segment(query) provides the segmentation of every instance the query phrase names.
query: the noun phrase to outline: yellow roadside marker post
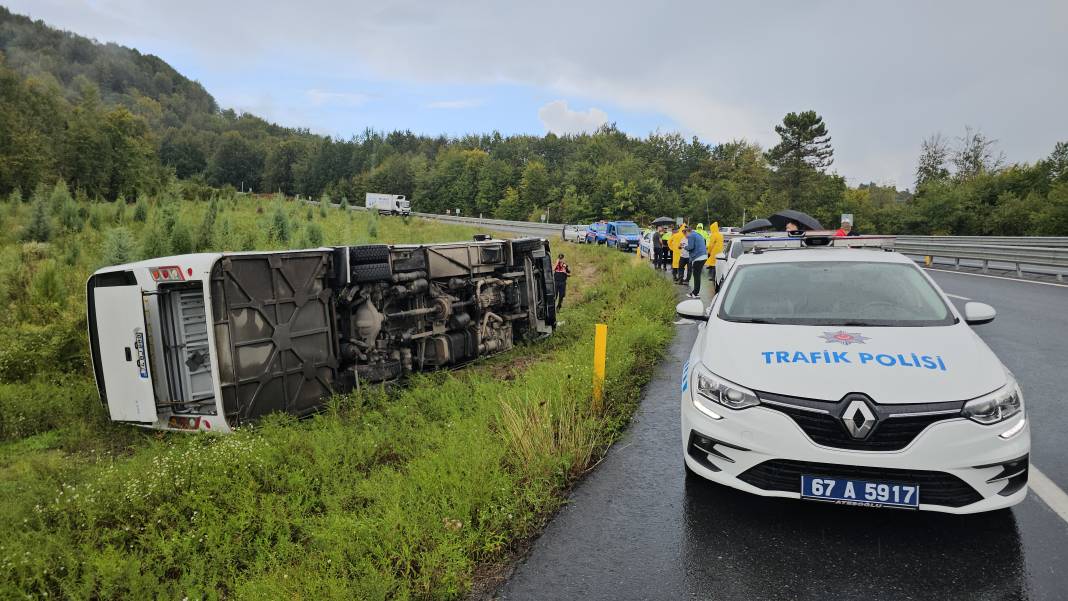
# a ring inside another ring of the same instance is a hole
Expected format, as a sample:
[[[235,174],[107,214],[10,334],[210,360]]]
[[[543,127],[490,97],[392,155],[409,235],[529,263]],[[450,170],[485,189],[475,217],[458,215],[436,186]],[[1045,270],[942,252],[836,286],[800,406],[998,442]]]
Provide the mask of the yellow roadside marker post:
[[[606,364],[607,336],[607,324],[596,324],[595,331],[593,374],[593,409],[596,414],[600,413],[602,408],[603,392]]]

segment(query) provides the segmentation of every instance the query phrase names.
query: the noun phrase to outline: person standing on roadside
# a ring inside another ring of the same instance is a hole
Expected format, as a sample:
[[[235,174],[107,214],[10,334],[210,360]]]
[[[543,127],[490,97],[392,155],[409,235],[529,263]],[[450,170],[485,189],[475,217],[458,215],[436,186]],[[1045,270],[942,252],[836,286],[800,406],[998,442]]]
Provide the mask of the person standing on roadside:
[[[667,242],[672,255],[672,260],[671,264],[674,283],[680,283],[681,246],[683,238],[683,232],[681,227],[677,226]]]
[[[709,236],[706,240],[708,247],[708,258],[705,265],[708,267],[710,281],[715,282],[715,257],[723,251],[724,243],[723,233],[719,230],[718,222],[713,222],[710,227]]]
[[[651,234],[651,250],[652,260],[654,268],[660,270],[663,256],[662,249],[663,240],[662,239],[662,228],[658,226]]]
[[[562,309],[562,305],[566,292],[567,279],[571,276],[570,268],[564,260],[564,254],[560,253],[553,267],[553,272],[557,303],[556,309]]]
[[[689,252],[686,245],[686,238],[691,231],[691,228],[683,223],[680,229],[681,237],[679,244],[680,260],[679,264],[680,276],[680,281],[677,283],[684,285],[689,281],[690,269]]]
[[[664,227],[661,236],[661,268],[667,270],[671,268],[672,261],[671,256],[672,252],[668,244],[671,234],[668,228]]]
[[[690,260],[690,275],[692,276],[693,284],[692,290],[688,295],[689,298],[699,298],[701,285],[701,272],[708,258],[707,246],[704,236],[697,231],[689,231],[686,237],[686,245],[685,247],[688,252]]]

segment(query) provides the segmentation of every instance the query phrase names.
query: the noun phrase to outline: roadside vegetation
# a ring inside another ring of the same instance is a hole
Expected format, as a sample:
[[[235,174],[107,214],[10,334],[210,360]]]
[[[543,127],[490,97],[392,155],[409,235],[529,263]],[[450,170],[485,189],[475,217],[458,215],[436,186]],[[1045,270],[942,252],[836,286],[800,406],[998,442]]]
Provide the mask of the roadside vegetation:
[[[562,499],[562,492],[600,457],[624,426],[669,337],[674,300],[672,287],[629,255],[592,247],[562,246],[575,273],[557,332],[550,338],[458,370],[413,377],[406,387],[366,387],[357,394],[333,399],[327,411],[301,422],[280,414],[230,436],[164,434],[111,424],[99,403],[87,363],[83,284],[90,271],[106,263],[195,250],[293,248],[323,244],[467,239],[468,228],[317,207],[274,198],[225,197],[206,202],[179,200],[177,190],[128,204],[78,202],[61,186],[39,190],[29,202],[3,204],[0,243],[4,341],[0,339],[0,497],[0,598],[260,598],[416,599],[461,597],[470,589],[478,566],[504,562],[520,542],[537,532]],[[603,410],[591,410],[592,330],[598,321],[609,324],[608,376]]]

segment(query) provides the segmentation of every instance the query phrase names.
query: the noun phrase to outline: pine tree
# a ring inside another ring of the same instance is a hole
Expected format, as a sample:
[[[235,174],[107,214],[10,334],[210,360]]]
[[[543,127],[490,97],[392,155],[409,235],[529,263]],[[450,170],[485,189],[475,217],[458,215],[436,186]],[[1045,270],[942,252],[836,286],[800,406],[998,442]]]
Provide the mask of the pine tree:
[[[63,210],[73,199],[65,182],[61,179],[56,182],[50,193],[50,207],[53,214],[60,214]]]
[[[275,208],[273,214],[270,229],[270,235],[273,240],[284,243],[289,241],[292,229],[288,217],[280,205]]]
[[[53,228],[47,205],[47,201],[42,197],[38,197],[33,203],[30,221],[24,230],[22,237],[24,241],[29,241],[46,242],[51,239]]]
[[[194,251],[194,242],[188,226],[184,222],[178,221],[171,232],[170,241],[171,252],[176,255],[188,254]]]
[[[106,265],[115,265],[129,262],[133,256],[133,239],[129,231],[123,227],[116,227],[109,230],[105,235],[103,246],[103,256],[102,258]]]
[[[310,223],[307,228],[305,234],[308,247],[317,247],[322,246],[324,238],[322,227],[317,223]]]
[[[824,172],[833,162],[833,149],[831,145],[831,138],[821,116],[812,110],[799,113],[788,113],[784,118],[782,124],[775,127],[775,131],[781,138],[781,142],[766,153],[767,160],[774,167],[787,194],[788,206],[796,206],[801,200],[805,183],[811,174]]]
[[[9,203],[13,205],[17,205],[23,202],[23,196],[21,188],[16,186],[11,192],[7,199]]]
[[[161,257],[171,254],[170,249],[170,241],[163,225],[158,219],[154,219],[143,231],[141,254],[141,258],[146,259]]]
[[[147,221],[149,209],[148,201],[146,196],[143,194],[139,196],[134,209],[133,217],[134,221],[143,223]]]

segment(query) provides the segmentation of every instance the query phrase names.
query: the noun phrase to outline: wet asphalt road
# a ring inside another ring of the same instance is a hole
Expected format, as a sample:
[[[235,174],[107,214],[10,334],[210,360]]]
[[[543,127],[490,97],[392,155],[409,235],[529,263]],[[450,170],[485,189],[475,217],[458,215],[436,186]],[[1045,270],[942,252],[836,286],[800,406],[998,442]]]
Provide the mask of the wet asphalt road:
[[[627,435],[615,446],[601,465],[574,489],[569,505],[558,514],[496,595],[501,599],[814,599],[938,599],[955,600],[1068,599],[1068,524],[1033,494],[1012,510],[969,516],[855,508],[752,496],[698,479],[688,481],[684,476],[679,429],[678,375],[698,330],[695,325],[676,325],[677,337],[647,391]],[[1068,289],[933,271],[933,275],[947,293],[993,304],[1000,311],[997,321],[976,329],[1018,377],[1024,389],[1034,437],[1032,461],[1063,489],[1068,487],[1068,420],[1064,396],[1068,350]]]

